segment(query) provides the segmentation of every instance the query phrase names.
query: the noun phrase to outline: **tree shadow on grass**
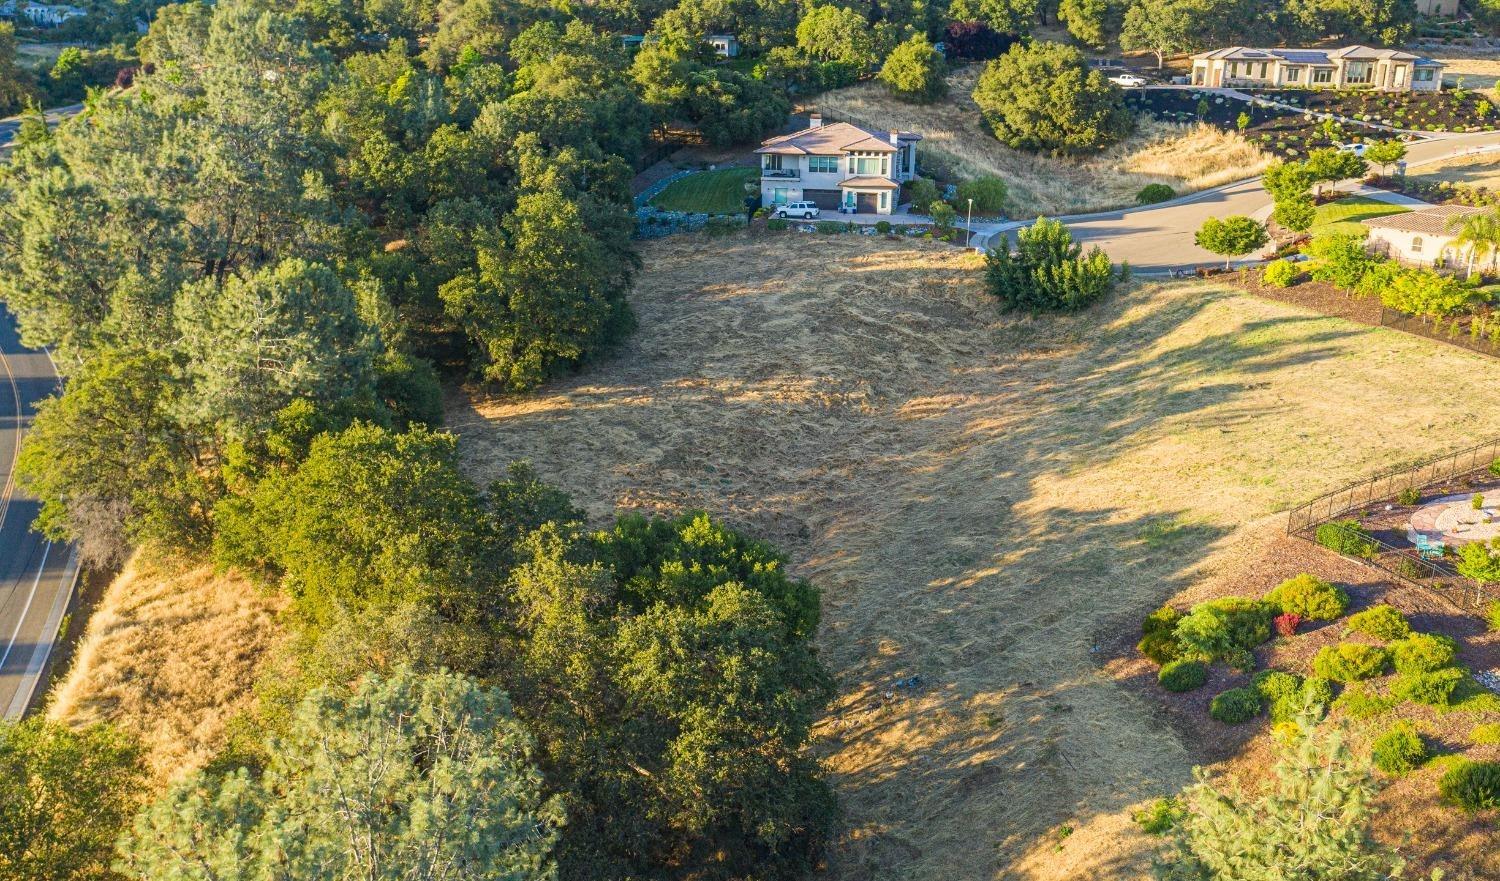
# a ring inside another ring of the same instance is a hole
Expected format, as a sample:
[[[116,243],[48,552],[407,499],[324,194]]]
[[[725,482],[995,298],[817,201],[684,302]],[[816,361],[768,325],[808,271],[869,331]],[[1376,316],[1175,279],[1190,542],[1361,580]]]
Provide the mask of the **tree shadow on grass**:
[[[1192,759],[1176,736],[1133,691],[1099,672],[1101,634],[1139,626],[1140,617],[1191,582],[1194,569],[1243,517],[1151,496],[1140,483],[1198,480],[1167,461],[1156,473],[1117,475],[1118,462],[1173,441],[1179,426],[1223,432],[1248,426],[1243,443],[1261,445],[1254,419],[1284,419],[1300,402],[1247,401],[1245,396],[1283,372],[1338,357],[1364,329],[1320,317],[1223,315],[1222,295],[1207,287],[1193,295],[1124,294],[1078,317],[997,320],[992,301],[975,293],[975,264],[948,252],[860,239],[810,240],[816,248],[742,236],[654,245],[636,302],[642,327],[617,353],[583,373],[522,401],[471,401],[452,418],[473,472],[491,477],[511,458],[527,458],[601,520],[617,507],[660,514],[698,507],[780,545],[824,593],[823,652],[841,691],[819,730],[820,745],[845,806],[846,827],[830,849],[830,875],[841,878],[1109,877],[1138,861],[1140,841],[1121,834],[1122,808],[1185,783]]]

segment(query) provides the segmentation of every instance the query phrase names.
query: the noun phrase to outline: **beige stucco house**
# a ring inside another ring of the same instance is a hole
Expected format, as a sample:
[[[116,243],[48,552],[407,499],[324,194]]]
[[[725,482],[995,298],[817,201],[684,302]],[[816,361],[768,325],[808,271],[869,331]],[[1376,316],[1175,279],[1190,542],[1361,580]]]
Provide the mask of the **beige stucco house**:
[[[891,214],[897,205],[901,183],[915,178],[917,171],[916,144],[921,135],[909,132],[887,131],[877,132],[843,122],[824,125],[820,115],[813,114],[807,129],[769,139],[756,151],[761,157],[761,204],[771,206],[810,200],[824,210],[882,214]]]
[[[1435,91],[1441,88],[1442,63],[1410,53],[1392,49],[1379,49],[1358,45],[1334,49],[1271,49],[1232,47],[1194,55],[1191,84],[1213,88],[1366,88],[1384,91]]]
[[[1453,243],[1458,232],[1448,226],[1455,218],[1477,213],[1483,209],[1454,205],[1435,205],[1418,210],[1362,220],[1362,225],[1368,228],[1367,249],[1407,265],[1443,268],[1464,268],[1468,259],[1467,248]]]

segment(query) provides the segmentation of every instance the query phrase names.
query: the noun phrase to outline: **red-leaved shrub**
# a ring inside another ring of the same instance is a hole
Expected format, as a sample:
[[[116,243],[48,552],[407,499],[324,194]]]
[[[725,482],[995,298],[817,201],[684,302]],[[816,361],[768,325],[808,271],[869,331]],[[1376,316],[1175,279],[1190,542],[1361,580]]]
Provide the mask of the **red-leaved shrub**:
[[[1273,621],[1276,631],[1280,636],[1287,637],[1294,636],[1303,620],[1302,616],[1294,613],[1286,613],[1276,616]]]

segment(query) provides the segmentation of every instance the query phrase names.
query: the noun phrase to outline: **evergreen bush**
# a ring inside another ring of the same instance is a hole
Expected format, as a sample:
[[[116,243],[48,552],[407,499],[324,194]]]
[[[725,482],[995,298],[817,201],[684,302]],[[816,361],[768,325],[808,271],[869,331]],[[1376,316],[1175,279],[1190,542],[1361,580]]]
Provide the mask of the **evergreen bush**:
[[[1377,737],[1372,744],[1372,758],[1377,768],[1391,776],[1401,776],[1413,770],[1427,758],[1427,752],[1421,737],[1411,723],[1403,720],[1393,724]]]
[[[1351,616],[1348,622],[1348,630],[1361,633],[1376,639],[1389,640],[1399,640],[1411,635],[1411,628],[1404,615],[1398,610],[1387,604],[1380,604],[1369,608]]]
[[[1441,635],[1418,633],[1390,644],[1394,669],[1399,674],[1429,673],[1453,665],[1458,645],[1451,639]]]
[[[1477,762],[1465,761],[1451,767],[1439,781],[1439,793],[1444,800],[1471,812],[1500,807],[1500,762]]]
[[[1174,660],[1163,665],[1158,674],[1159,684],[1168,691],[1180,693],[1194,690],[1200,687],[1207,681],[1207,666],[1199,660]]]
[[[1389,653],[1383,648],[1357,643],[1345,643],[1323,647],[1315,658],[1313,666],[1316,675],[1338,682],[1347,683],[1373,678],[1383,674],[1389,660]]]
[[[1234,688],[1223,692],[1213,698],[1209,712],[1212,719],[1228,724],[1239,724],[1257,716],[1262,708],[1260,695],[1250,688]]]
[[[1307,620],[1333,620],[1343,615],[1350,599],[1344,589],[1308,573],[1302,573],[1281,583],[1267,594],[1265,599],[1282,613],[1296,614]]]

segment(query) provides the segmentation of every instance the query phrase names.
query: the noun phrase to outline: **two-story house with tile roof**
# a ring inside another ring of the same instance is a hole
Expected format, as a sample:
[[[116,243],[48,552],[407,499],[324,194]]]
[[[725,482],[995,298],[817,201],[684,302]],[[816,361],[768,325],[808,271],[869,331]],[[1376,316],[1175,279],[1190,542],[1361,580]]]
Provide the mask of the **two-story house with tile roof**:
[[[1335,49],[1318,49],[1230,47],[1194,55],[1191,85],[1212,88],[1365,88],[1383,91],[1435,91],[1441,88],[1442,63],[1407,52],[1356,45]]]
[[[761,157],[761,204],[771,206],[810,200],[826,211],[891,214],[897,205],[901,183],[913,179],[917,173],[916,144],[921,135],[895,131],[876,132],[844,122],[824,125],[820,116],[813,114],[807,129],[769,139],[756,151]]]

